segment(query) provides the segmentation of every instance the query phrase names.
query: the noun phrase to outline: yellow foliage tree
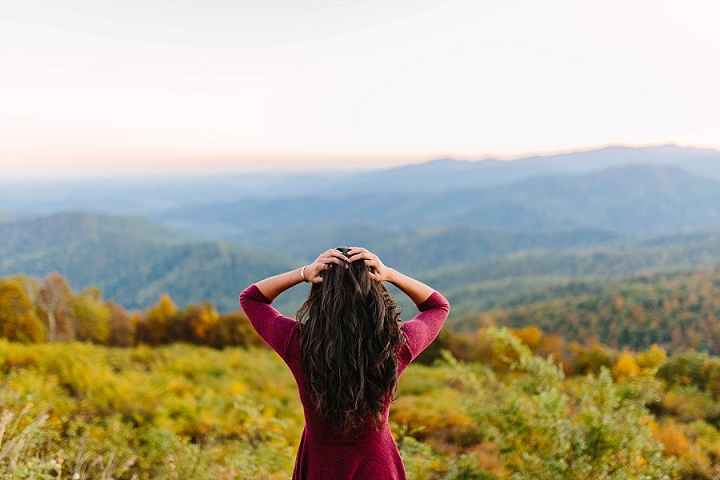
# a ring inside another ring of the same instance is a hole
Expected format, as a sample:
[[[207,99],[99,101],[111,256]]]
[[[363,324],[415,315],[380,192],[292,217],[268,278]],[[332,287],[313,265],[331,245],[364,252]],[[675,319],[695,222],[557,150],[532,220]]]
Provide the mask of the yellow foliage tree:
[[[586,345],[582,345],[576,342],[569,344],[569,355],[563,363],[566,373],[574,375],[584,375],[590,373],[599,373],[602,367],[610,368],[615,362],[613,355],[607,348],[600,344],[595,342]]]
[[[650,369],[658,367],[664,362],[667,357],[667,352],[656,344],[653,344],[649,349],[638,354],[635,360],[639,367],[645,369]]]
[[[152,307],[147,311],[145,321],[146,332],[147,338],[143,339],[152,345],[156,345],[168,342],[168,327],[171,319],[177,312],[177,307],[168,294],[163,294],[156,305]]]
[[[99,289],[95,288],[88,288],[75,297],[72,302],[72,305],[76,323],[75,326],[75,332],[78,340],[104,344],[108,339],[110,332],[110,326],[111,312],[109,307],[101,299],[101,294]]]
[[[550,335],[544,335],[538,346],[536,351],[534,353],[543,357],[546,358],[551,354],[556,361],[560,361],[563,355],[564,341],[560,335],[556,334],[552,334]]]
[[[222,348],[228,346],[245,346],[266,347],[267,345],[263,339],[256,333],[246,315],[241,311],[232,312],[219,314],[218,321],[210,326],[207,335],[207,345],[217,348]]]
[[[614,376],[617,381],[623,381],[632,376],[640,375],[641,370],[630,352],[624,352],[618,360],[612,370]]]
[[[0,280],[0,336],[12,341],[27,342],[41,342],[45,340],[44,328],[37,316],[34,305],[27,294],[19,283],[12,279]]]

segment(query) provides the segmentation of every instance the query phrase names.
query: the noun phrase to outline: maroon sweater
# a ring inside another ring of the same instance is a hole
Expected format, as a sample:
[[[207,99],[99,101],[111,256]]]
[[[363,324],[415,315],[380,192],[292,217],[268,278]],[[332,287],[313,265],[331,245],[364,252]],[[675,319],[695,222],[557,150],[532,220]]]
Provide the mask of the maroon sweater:
[[[337,479],[362,479],[385,480],[406,479],[405,470],[396,445],[392,437],[388,423],[389,401],[383,413],[384,423],[380,431],[376,430],[369,421],[359,433],[350,438],[342,435],[331,427],[326,420],[317,414],[310,400],[303,372],[300,347],[301,332],[297,321],[281,314],[271,306],[269,301],[254,284],[242,291],[239,299],[241,306],[259,335],[276,351],[289,367],[297,383],[300,399],[303,405],[306,424],[302,434],[292,479],[296,480]],[[435,339],[449,312],[449,303],[440,293],[435,292],[417,308],[421,312],[411,320],[404,322],[402,328],[407,340],[398,354],[400,375],[410,362]]]

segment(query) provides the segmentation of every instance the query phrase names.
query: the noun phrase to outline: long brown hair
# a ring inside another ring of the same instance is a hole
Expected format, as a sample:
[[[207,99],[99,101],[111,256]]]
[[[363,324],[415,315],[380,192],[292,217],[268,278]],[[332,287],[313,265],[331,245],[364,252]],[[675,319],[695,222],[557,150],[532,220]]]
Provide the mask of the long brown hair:
[[[369,418],[377,430],[381,427],[385,405],[394,397],[398,376],[398,348],[405,340],[399,320],[400,310],[383,284],[370,278],[368,268],[362,260],[341,265],[330,265],[322,272],[323,282],[312,285],[309,296],[296,315],[302,326],[301,351],[303,368],[310,396],[318,413],[332,425],[346,434],[361,427]],[[347,248],[337,248],[347,256]]]

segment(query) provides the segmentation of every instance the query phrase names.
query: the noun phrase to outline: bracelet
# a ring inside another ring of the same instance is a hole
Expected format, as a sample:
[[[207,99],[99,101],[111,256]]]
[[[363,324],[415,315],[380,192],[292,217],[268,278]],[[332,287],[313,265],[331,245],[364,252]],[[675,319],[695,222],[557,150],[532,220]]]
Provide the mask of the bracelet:
[[[304,273],[306,266],[303,266],[301,270],[301,277],[303,281],[304,282],[308,282],[308,281],[305,276]]]

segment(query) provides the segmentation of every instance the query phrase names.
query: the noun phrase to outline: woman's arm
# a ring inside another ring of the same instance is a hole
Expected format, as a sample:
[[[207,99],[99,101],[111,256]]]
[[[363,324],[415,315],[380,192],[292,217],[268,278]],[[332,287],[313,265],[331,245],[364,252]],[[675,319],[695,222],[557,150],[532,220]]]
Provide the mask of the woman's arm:
[[[364,260],[370,271],[371,278],[377,281],[388,281],[397,287],[407,295],[416,305],[420,305],[428,299],[433,293],[434,289],[415,279],[403,274],[392,268],[385,266],[380,260],[378,256],[363,248],[357,247],[352,247],[348,251],[351,261]]]
[[[305,267],[295,269],[288,272],[264,279],[255,284],[262,294],[271,302],[286,290],[304,281],[314,283],[318,283],[322,282],[321,272],[326,269],[328,264],[336,264],[343,265],[348,261],[341,252],[335,249],[330,249],[323,253],[312,263]]]

